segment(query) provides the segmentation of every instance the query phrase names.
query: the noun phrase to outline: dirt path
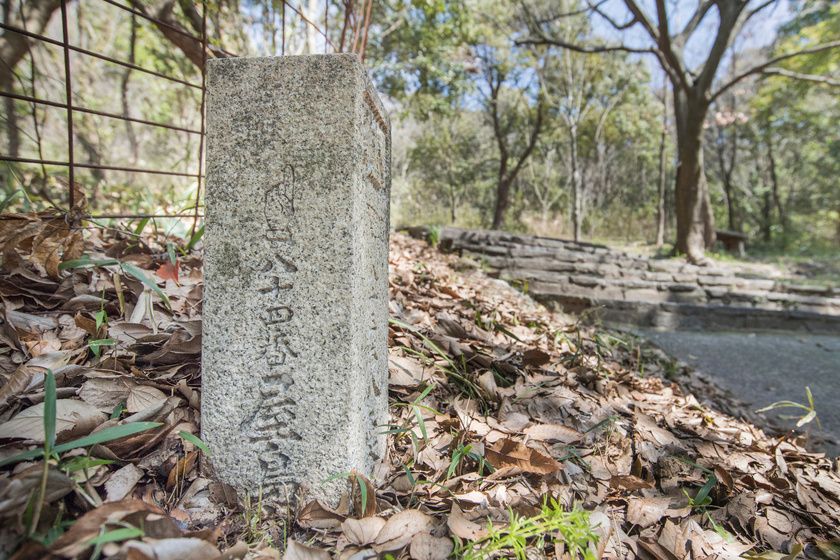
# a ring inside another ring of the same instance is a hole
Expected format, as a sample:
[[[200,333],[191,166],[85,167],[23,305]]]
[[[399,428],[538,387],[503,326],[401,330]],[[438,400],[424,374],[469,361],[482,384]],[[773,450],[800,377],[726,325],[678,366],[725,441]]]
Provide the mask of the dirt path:
[[[757,409],[785,399],[807,405],[805,386],[810,387],[825,438],[834,440],[821,449],[833,455],[840,453],[840,358],[840,337],[823,335],[754,334],[726,332],[669,332],[647,331],[642,334],[670,354],[714,378],[722,388],[732,393],[734,397],[752,404]],[[779,426],[793,427],[796,421],[777,419]],[[801,416],[799,409],[785,409],[780,413]],[[819,432],[815,425],[811,431]]]

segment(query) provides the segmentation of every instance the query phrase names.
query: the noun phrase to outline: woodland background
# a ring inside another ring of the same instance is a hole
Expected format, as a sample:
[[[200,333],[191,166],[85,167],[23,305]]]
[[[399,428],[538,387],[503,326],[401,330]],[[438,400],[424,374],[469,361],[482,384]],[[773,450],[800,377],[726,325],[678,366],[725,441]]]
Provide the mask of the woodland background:
[[[815,50],[840,38],[840,3],[833,1],[620,2],[444,0],[310,0],[284,8],[283,1],[207,0],[208,56],[298,54],[356,48],[393,113],[393,156],[392,225],[439,224],[502,228],[550,236],[606,241],[672,242],[680,236],[678,215],[692,203],[674,191],[680,158],[673,91],[681,76],[661,60],[674,53],[694,91],[711,65],[711,92],[758,65],[763,71],[746,76],[713,100],[699,122],[710,212],[717,227],[747,233],[754,253],[836,254],[840,236],[840,102],[837,97],[840,49]],[[75,52],[70,57],[73,105],[196,130],[200,127],[201,91]],[[67,3],[70,44],[200,85],[203,56],[146,21],[100,0]],[[81,113],[74,116],[75,162],[197,173],[201,136]],[[196,180],[114,171],[77,171],[94,212],[171,213],[191,211],[198,186]],[[60,46],[24,40],[7,31],[0,38],[1,90],[65,104],[64,63]],[[66,110],[4,97],[0,145],[5,156],[67,161]],[[66,186],[55,180],[66,168],[3,161],[2,180],[6,209],[27,210],[66,205]],[[2,21],[57,39],[62,37],[58,0],[4,0]],[[203,5],[184,0],[130,0],[128,6],[200,35]],[[671,45],[652,43],[633,8],[670,27]],[[761,68],[764,62],[805,50],[813,52]],[[164,227],[185,235],[192,224],[173,221]],[[705,249],[715,249],[707,234]]]

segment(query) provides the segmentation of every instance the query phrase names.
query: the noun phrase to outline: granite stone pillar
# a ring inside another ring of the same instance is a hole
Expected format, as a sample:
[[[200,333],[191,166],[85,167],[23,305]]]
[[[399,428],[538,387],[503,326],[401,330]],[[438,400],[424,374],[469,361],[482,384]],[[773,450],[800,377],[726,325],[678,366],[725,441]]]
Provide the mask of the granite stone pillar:
[[[343,480],[322,484],[331,475],[352,470],[367,474],[384,453],[383,425],[387,422],[387,289],[390,170],[390,121],[358,57],[352,53],[287,57],[219,59],[208,62],[207,93],[207,155],[201,428],[218,476],[238,490],[282,504],[289,494],[336,501],[347,482]]]

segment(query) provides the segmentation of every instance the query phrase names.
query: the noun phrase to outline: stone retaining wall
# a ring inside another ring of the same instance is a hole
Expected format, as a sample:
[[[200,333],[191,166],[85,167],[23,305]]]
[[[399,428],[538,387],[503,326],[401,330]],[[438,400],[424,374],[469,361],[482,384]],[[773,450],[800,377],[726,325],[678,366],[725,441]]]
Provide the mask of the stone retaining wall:
[[[528,294],[554,311],[577,312],[599,307],[591,316],[612,324],[694,330],[711,329],[794,331],[840,334],[840,291],[829,287],[795,285],[764,278],[738,276],[727,268],[701,267],[682,262],[651,259],[631,255],[599,245],[580,243],[488,230],[472,230],[444,227],[439,235],[442,248],[462,253],[478,260],[497,277],[526,286]]]

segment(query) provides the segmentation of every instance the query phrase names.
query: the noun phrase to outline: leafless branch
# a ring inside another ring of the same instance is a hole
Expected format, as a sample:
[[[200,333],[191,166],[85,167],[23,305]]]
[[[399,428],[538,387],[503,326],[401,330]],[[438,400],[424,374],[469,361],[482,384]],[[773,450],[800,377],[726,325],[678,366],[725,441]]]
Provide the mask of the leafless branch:
[[[549,38],[544,37],[542,38],[531,38],[518,40],[514,43],[519,46],[528,44],[533,45],[545,45],[558,46],[576,52],[586,54],[593,54],[618,51],[632,53],[655,53],[654,49],[650,48],[639,48],[629,47],[625,45],[599,45],[585,46]]]
[[[619,23],[603,12],[599,7],[605,2],[603,1],[594,4],[587,0],[588,8],[608,22],[613,27],[617,30],[622,31],[628,29],[640,21],[634,16],[629,22],[622,24]]]
[[[714,3],[710,0],[705,0],[700,3],[689,21],[683,29],[674,39],[674,43],[682,47],[686,44],[688,40],[695,31],[706,15],[708,11]]]
[[[749,11],[746,19],[748,20],[754,16],[767,7],[771,5],[777,1],[775,0],[767,0],[762,4],[758,6],[753,10]]]
[[[766,69],[768,69],[780,61],[795,57],[824,51],[840,47],[840,41],[833,41],[802,50],[796,52],[778,56],[768,60],[747,70],[734,78],[722,86],[710,97],[709,101],[712,102],[723,93],[748,76],[762,72]]]
[[[811,82],[836,87],[840,87],[840,80],[834,79],[826,76],[807,74],[798,73],[779,68],[767,68],[762,70],[762,74],[771,75],[777,75],[786,77],[797,80]]]

